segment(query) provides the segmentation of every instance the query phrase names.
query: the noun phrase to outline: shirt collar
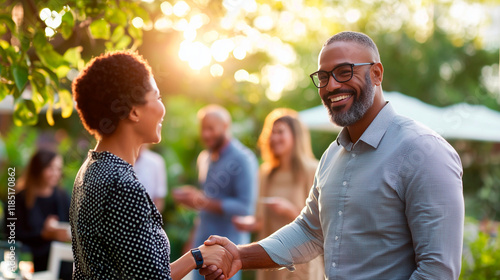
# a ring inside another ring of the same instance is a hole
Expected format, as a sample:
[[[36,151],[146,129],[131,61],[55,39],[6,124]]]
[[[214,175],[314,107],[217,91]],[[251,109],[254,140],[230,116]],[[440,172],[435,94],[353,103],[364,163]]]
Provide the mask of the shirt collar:
[[[396,116],[396,113],[391,104],[388,102],[382,109],[364,132],[358,141],[361,141],[371,146],[376,149],[387,130],[394,116]],[[344,127],[337,138],[337,144],[342,146],[347,149],[351,149],[353,145],[351,142],[347,129]]]

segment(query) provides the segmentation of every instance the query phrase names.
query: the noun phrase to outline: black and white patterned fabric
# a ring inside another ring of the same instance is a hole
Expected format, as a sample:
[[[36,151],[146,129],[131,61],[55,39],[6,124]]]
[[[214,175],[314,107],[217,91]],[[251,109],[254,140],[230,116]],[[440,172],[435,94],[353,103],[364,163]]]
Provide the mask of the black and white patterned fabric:
[[[70,222],[71,226],[73,254],[75,259],[75,268],[72,279],[170,279],[170,247],[168,239],[162,227],[163,223],[161,215],[146,192],[144,186],[138,181],[131,165],[112,153],[89,151],[88,158],[82,166],[75,180],[70,210]]]

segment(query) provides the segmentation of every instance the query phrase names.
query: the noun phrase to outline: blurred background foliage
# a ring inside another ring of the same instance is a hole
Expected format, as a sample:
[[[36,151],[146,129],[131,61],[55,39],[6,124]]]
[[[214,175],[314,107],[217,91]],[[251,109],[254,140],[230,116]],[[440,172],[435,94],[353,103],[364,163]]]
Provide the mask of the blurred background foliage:
[[[75,112],[71,94],[71,82],[91,57],[110,50],[131,49],[139,51],[150,63],[167,108],[162,142],[152,148],[166,159],[170,190],[181,184],[196,184],[196,158],[202,147],[198,139],[197,110],[208,103],[218,103],[228,108],[234,119],[233,134],[257,153],[256,143],[265,115],[276,107],[289,107],[298,111],[322,104],[307,75],[317,69],[317,56],[324,41],[334,33],[345,30],[361,31],[372,37],[378,46],[385,69],[383,85],[384,90],[401,92],[439,107],[465,101],[499,110],[500,94],[499,61],[500,31],[500,6],[497,1],[447,0],[423,1],[376,0],[329,1],[307,0],[167,0],[122,1],[100,0],[3,0],[0,6],[0,100],[12,99],[12,110],[0,112],[2,170],[9,166],[17,167],[19,177],[29,157],[36,147],[47,142],[56,143],[65,160],[63,187],[70,191],[77,171],[88,150],[96,141],[85,132]],[[496,143],[449,140],[461,155],[464,166],[464,189],[468,215],[477,219],[500,219],[500,146]],[[174,260],[180,253],[182,244],[187,238],[195,213],[176,206],[169,195],[164,213],[165,228],[172,241]],[[318,158],[337,135],[312,131],[313,151]],[[5,198],[6,189],[0,188],[0,197]],[[7,176],[3,171],[0,180],[5,181]]]

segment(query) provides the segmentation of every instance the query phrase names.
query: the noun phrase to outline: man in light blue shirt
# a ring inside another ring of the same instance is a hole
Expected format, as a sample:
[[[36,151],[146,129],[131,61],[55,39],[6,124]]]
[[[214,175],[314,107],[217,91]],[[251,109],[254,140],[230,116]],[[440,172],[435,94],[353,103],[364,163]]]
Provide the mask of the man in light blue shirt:
[[[198,223],[194,236],[194,244],[189,246],[200,246],[211,235],[221,235],[226,236],[233,242],[237,244],[246,244],[250,242],[250,233],[239,231],[232,222],[233,216],[245,216],[254,214],[258,190],[257,182],[258,174],[258,166],[256,157],[251,151],[237,140],[231,137],[230,131],[231,117],[225,108],[217,105],[209,105],[199,110],[198,117],[201,123],[201,138],[207,149],[201,152],[198,158],[199,181],[203,191],[200,191],[193,187],[188,186],[174,190],[174,197],[177,202],[199,211]],[[232,278],[236,280],[241,279],[241,274],[237,274]],[[195,278],[204,278],[195,273]]]
[[[234,258],[232,274],[240,269],[274,268],[283,267],[293,270],[295,264],[307,262],[320,254],[324,254],[326,279],[458,279],[461,265],[464,213],[464,204],[462,190],[462,168],[460,158],[452,147],[439,135],[415,121],[396,114],[391,104],[384,100],[382,88],[383,68],[376,45],[367,35],[354,32],[342,32],[332,37],[325,43],[319,56],[319,70],[310,75],[333,122],[345,128],[322,156],[306,206],[296,220],[260,242],[236,247],[224,238],[216,236],[209,239],[206,244],[221,244],[233,254]],[[220,277],[212,266],[200,271],[208,280]]]

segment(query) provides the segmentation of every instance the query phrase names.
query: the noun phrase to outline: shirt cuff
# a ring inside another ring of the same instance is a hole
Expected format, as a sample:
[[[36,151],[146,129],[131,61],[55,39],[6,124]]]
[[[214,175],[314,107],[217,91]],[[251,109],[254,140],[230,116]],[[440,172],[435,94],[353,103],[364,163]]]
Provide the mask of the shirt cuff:
[[[277,237],[273,235],[262,240],[257,243],[263,247],[266,252],[276,264],[286,268],[291,272],[295,271],[295,267],[293,264],[293,259],[289,251]]]

